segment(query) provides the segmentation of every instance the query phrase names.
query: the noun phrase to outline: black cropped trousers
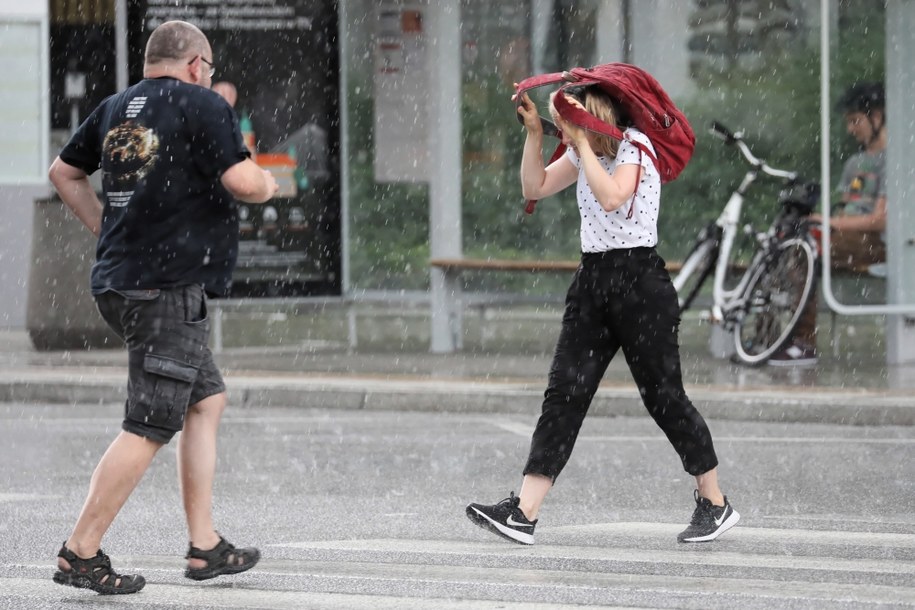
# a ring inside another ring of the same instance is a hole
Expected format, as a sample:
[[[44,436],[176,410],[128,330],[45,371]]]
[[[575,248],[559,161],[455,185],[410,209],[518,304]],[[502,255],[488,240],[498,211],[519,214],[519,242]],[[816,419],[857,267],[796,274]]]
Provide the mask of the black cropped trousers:
[[[663,260],[653,248],[632,248],[583,255],[567,295],[561,330],[552,363],[541,415],[536,425],[524,474],[539,474],[555,479],[567,464],[590,404],[609,363],[621,349],[649,413],[667,437],[680,458],[686,472],[695,476],[709,471],[718,465],[710,432],[703,418],[688,398],[683,387],[678,338],[680,317],[677,297]]]

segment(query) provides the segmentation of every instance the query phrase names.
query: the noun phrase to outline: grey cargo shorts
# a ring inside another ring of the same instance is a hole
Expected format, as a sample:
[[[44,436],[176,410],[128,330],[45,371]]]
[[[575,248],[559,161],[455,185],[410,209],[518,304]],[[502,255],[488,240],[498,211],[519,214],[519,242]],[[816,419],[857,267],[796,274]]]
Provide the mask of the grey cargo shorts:
[[[107,323],[127,344],[129,360],[128,395],[122,429],[164,444],[183,428],[187,407],[208,397],[225,391],[225,386],[208,346],[209,332],[205,292],[200,285],[189,285],[173,288],[149,290],[110,290],[95,296],[98,309]]]

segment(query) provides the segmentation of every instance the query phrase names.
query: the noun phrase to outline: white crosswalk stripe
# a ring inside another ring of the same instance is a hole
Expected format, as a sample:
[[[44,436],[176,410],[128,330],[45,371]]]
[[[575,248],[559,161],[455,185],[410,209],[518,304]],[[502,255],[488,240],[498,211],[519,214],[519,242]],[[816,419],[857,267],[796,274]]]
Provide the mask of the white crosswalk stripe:
[[[181,577],[182,559],[174,557],[149,556],[117,557],[114,562],[124,573],[142,572],[150,583],[139,595],[100,599],[91,593],[58,587],[36,574],[51,574],[53,564],[3,566],[0,570],[0,598],[9,608],[76,607],[92,601],[160,608],[407,608],[556,608],[577,604],[602,607],[712,608],[915,608],[915,534],[737,527],[718,542],[704,545],[676,544],[677,524],[610,523],[544,528],[536,546],[524,547],[491,539],[473,540],[420,540],[396,539],[293,541],[272,544],[264,549],[264,560],[250,573],[206,583],[191,583]]]
[[[429,610],[430,599],[405,597],[298,591],[266,590],[261,589],[170,584],[155,584],[134,595],[101,597],[88,592],[55,590],[53,595],[38,595],[47,588],[47,580],[20,578],[0,578],[0,608],[19,607],[35,610],[42,608],[85,608],[90,601],[113,607],[198,608],[223,608],[289,610],[316,609],[329,610],[365,608],[376,610]],[[549,610],[572,606],[539,603],[466,600],[447,600],[447,607],[462,610],[514,609]],[[23,606],[13,606],[18,600]]]

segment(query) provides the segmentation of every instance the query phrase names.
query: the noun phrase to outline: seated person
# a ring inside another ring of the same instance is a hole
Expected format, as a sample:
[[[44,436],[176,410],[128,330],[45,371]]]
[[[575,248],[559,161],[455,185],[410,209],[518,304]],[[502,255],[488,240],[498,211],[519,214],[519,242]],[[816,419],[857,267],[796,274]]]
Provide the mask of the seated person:
[[[886,262],[886,252],[883,233],[886,226],[886,204],[885,163],[887,136],[884,89],[882,83],[861,83],[848,88],[838,104],[845,117],[847,132],[861,145],[861,150],[845,162],[838,187],[841,199],[829,222],[831,264],[834,269],[852,269],[867,265]],[[787,346],[769,360],[769,364],[777,366],[812,365],[817,363],[816,340],[816,321],[817,299],[815,293],[804,311],[792,338]],[[812,215],[811,220],[822,221],[820,215]]]

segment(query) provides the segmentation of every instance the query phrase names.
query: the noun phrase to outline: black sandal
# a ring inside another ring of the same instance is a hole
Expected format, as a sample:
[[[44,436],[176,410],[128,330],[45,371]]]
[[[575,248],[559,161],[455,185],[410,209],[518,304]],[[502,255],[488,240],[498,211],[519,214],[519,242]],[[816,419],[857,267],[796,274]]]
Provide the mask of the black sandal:
[[[206,551],[190,546],[185,559],[198,559],[206,561],[207,565],[202,568],[186,568],[185,577],[194,580],[207,580],[225,574],[237,574],[248,570],[256,565],[260,558],[260,551],[253,547],[238,549],[220,536],[220,542],[212,549]]]
[[[87,559],[80,558],[66,547],[65,542],[57,556],[67,561],[71,567],[68,571],[60,569],[54,574],[53,579],[58,584],[93,590],[102,595],[129,594],[139,592],[147,583],[141,575],[120,575],[111,568],[110,558],[100,549],[94,557]]]

